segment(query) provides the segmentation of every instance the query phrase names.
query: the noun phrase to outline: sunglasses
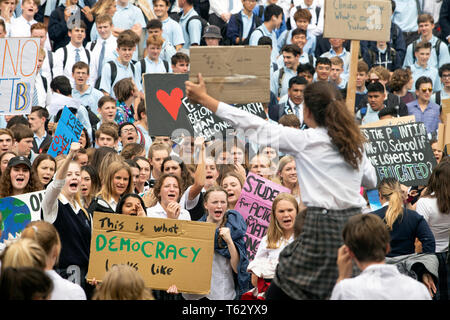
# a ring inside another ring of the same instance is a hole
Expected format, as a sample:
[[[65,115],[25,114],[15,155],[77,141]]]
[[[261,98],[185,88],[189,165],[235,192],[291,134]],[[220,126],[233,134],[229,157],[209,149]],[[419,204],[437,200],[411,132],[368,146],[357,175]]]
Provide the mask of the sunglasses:
[[[433,90],[432,88],[423,88],[420,90],[424,93],[428,92],[427,91],[431,93]]]

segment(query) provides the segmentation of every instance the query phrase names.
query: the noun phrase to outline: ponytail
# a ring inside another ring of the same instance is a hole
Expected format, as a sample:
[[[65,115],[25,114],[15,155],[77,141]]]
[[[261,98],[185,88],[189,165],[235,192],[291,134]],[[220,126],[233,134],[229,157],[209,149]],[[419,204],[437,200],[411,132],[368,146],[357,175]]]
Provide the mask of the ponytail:
[[[399,182],[393,178],[387,178],[383,179],[378,188],[378,191],[381,196],[389,201],[389,205],[386,212],[384,220],[389,230],[392,231],[393,229],[393,225],[397,219],[401,218],[403,214],[403,199],[401,187]]]
[[[345,161],[355,169],[358,169],[359,163],[363,156],[363,148],[364,138],[352,115],[348,110],[346,105],[341,95],[331,84],[324,82],[317,82],[307,86],[304,93],[305,106],[310,110],[315,120],[318,125],[326,128],[333,144],[337,147],[339,152],[343,157]]]

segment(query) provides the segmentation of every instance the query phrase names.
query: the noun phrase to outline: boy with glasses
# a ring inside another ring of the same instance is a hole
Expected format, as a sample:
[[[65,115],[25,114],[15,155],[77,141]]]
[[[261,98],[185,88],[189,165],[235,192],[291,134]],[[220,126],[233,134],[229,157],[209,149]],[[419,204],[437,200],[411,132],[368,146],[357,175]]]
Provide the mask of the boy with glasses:
[[[442,86],[441,90],[438,91],[433,94],[431,98],[432,101],[439,105],[441,105],[442,100],[450,98],[450,63],[448,63],[443,65],[443,66],[439,68],[439,75],[441,82]]]
[[[433,81],[429,77],[421,76],[415,83],[416,92],[417,99],[407,104],[408,113],[415,116],[416,122],[423,122],[426,128],[427,132],[429,136],[436,133],[438,128],[438,125],[440,121],[440,106],[435,103],[431,101],[431,97],[433,90]]]

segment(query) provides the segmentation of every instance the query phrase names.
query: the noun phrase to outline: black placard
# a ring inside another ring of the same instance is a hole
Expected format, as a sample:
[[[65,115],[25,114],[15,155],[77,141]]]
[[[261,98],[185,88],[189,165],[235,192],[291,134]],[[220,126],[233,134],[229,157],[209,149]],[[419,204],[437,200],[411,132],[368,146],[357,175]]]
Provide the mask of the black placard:
[[[366,154],[377,171],[378,181],[388,177],[394,177],[402,184],[409,186],[417,186],[426,185],[433,169],[437,164],[427,137],[426,129],[423,123],[418,122],[407,124],[368,128],[361,128],[362,131],[367,141],[364,146]]]

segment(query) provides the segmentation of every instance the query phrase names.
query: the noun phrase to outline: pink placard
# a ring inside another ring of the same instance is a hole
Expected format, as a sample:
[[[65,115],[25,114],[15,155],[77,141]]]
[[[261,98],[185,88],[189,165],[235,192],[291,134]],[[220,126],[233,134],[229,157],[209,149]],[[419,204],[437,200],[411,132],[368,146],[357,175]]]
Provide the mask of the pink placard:
[[[248,173],[244,186],[234,209],[240,213],[247,223],[246,244],[248,256],[251,262],[254,258],[261,240],[266,234],[269,225],[272,206],[272,204],[277,195],[281,193],[290,193],[289,189],[253,173]]]

